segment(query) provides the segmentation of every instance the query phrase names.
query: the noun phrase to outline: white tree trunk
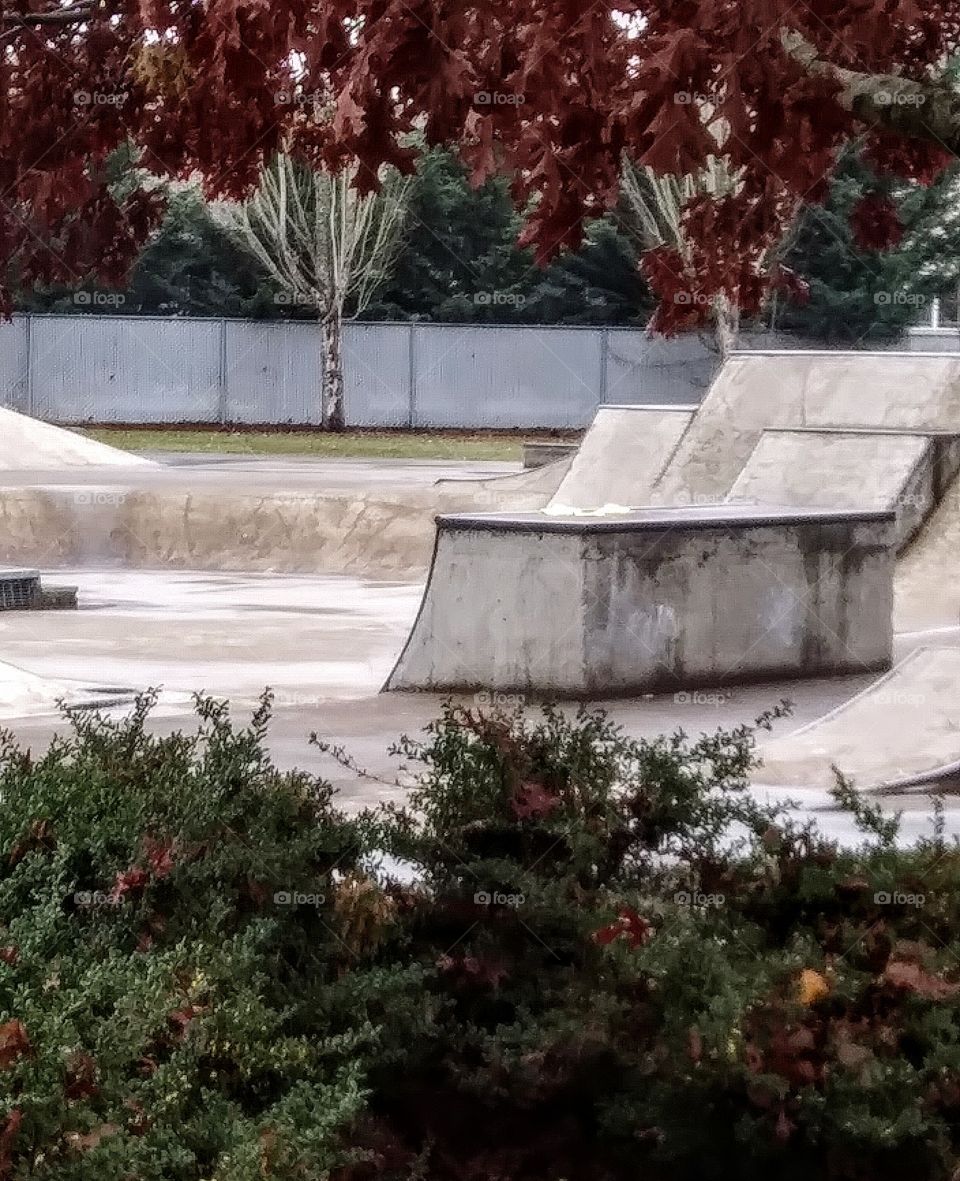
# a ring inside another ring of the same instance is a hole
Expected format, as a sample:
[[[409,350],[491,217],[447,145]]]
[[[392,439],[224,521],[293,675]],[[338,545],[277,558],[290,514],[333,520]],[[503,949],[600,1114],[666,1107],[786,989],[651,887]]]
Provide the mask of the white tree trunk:
[[[725,294],[721,294],[715,299],[712,310],[715,337],[719,354],[722,361],[726,361],[732,351],[736,349],[739,337],[739,308],[732,304]]]
[[[339,308],[335,308],[321,319],[321,376],[322,420],[324,429],[335,432],[344,430],[344,384],[342,346],[342,314]]]

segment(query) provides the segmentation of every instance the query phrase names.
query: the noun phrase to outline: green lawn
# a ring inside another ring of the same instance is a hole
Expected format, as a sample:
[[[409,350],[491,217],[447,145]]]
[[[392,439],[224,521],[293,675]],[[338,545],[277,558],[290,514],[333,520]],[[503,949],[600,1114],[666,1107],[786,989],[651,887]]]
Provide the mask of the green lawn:
[[[521,461],[523,439],[480,433],[473,435],[395,432],[347,432],[337,435],[307,432],[241,432],[164,429],[91,429],[84,432],[88,436],[122,449],[134,451],[167,451],[332,457],[401,458],[416,459]]]

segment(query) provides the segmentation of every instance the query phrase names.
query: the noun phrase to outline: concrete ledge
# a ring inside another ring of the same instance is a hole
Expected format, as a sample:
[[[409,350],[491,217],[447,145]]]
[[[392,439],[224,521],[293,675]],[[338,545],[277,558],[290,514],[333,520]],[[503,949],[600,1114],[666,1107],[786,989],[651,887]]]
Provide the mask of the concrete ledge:
[[[895,512],[884,509],[810,509],[788,506],[756,506],[731,503],[726,504],[691,507],[653,506],[605,516],[575,515],[548,516],[537,512],[523,513],[443,514],[436,517],[437,530],[469,530],[490,532],[549,533],[583,535],[609,533],[628,533],[688,529],[719,529],[759,527],[787,523],[856,522],[887,523],[895,520]]]
[[[699,510],[651,509],[616,517],[544,517],[538,514],[457,515],[439,517],[431,576],[413,629],[385,690],[520,692],[536,696],[582,698],[624,696],[650,691],[885,669],[890,664],[894,513],[887,511],[826,511],[714,506]]]

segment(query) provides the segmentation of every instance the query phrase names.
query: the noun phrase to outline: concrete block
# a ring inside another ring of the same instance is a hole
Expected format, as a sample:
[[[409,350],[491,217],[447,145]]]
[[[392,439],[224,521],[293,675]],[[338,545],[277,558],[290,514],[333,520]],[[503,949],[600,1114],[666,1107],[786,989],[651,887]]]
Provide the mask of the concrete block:
[[[538,513],[440,516],[431,575],[414,629],[385,687],[390,690],[501,691],[551,697],[606,697],[660,690],[886,669],[892,656],[893,511],[788,510],[720,506],[703,510],[649,509],[613,517],[545,517]]]

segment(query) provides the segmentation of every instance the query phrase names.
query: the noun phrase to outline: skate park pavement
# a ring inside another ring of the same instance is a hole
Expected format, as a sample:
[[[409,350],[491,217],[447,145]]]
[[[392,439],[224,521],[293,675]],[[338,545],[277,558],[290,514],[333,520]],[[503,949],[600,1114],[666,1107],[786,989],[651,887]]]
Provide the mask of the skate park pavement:
[[[569,459],[532,474],[504,464],[151,455],[152,464],[104,463],[86,456],[65,464],[4,464],[0,446],[0,561],[36,566],[80,587],[80,611],[0,614],[0,646],[7,684],[22,683],[24,694],[0,691],[0,718],[23,742],[41,747],[59,725],[54,702],[125,704],[133,691],[162,687],[153,726],[166,731],[190,725],[192,693],[230,698],[239,717],[247,715],[265,684],[276,691],[271,751],[283,766],[306,766],[331,778],[349,808],[404,794],[386,750],[401,733],[415,733],[436,716],[442,699],[434,694],[379,694],[419,609],[437,511],[544,510],[565,483],[565,496],[587,506],[615,486],[584,461],[579,488]],[[828,790],[833,756],[887,807],[905,808],[905,836],[929,830],[929,797],[883,786],[944,773],[943,787],[953,789],[951,754],[960,751],[960,714],[953,689],[960,662],[960,579],[949,574],[960,539],[960,500],[953,477],[896,566],[896,671],[883,694],[871,673],[717,688],[690,686],[679,692],[594,702],[635,737],[651,737],[680,728],[692,734],[745,724],[785,697],[794,703],[792,716],[775,723],[753,791],[777,798],[792,795],[839,839],[854,839],[847,818],[832,808]],[[664,453],[629,438],[624,425],[645,423],[643,412],[601,416],[609,448],[633,457],[633,483],[617,470],[616,496],[626,503],[671,504],[665,489],[680,481],[680,504],[723,503],[768,428],[858,431],[871,428],[834,397],[832,383],[872,380],[878,361],[831,360],[825,367],[808,356],[782,359],[790,411],[771,409],[770,370],[751,358],[736,358],[697,413],[671,411],[662,426]],[[909,379],[905,361],[877,387],[886,430],[904,435],[952,432],[960,423],[960,358],[912,359],[913,404],[897,384]],[[307,743],[311,730],[345,748],[374,778],[356,779]],[[711,460],[717,413],[733,418],[736,457]],[[902,489],[922,450],[911,443],[891,467]],[[960,801],[947,807],[947,828],[960,834]],[[763,469],[777,469],[776,440],[767,438]],[[498,703],[496,693],[465,696],[468,704]]]
[[[3,726],[36,751],[62,726],[54,702],[66,683],[107,709],[112,698],[121,710],[132,689],[163,688],[151,726],[160,733],[192,726],[192,693],[203,692],[230,699],[235,717],[246,719],[265,685],[275,690],[275,716],[268,743],[279,764],[307,768],[327,777],[339,790],[341,804],[350,810],[403,796],[405,780],[386,751],[402,733],[416,734],[438,714],[443,696],[431,694],[383,694],[378,691],[417,612],[421,585],[354,578],[86,568],[56,571],[57,579],[79,585],[80,611],[0,615],[0,647],[5,661],[35,679],[44,691],[25,708],[0,711]],[[793,703],[792,716],[774,724],[775,741],[841,707],[876,681],[866,674],[683,692],[595,702],[633,737],[651,737],[680,728],[693,735],[748,723],[785,697]],[[810,759],[812,786],[804,786],[802,766],[790,785],[768,785],[761,770],[754,790],[765,798],[794,798],[838,839],[854,838],[847,818],[833,809],[816,753]],[[868,737],[882,765],[889,749],[897,757],[932,706],[906,689],[899,694],[899,727],[888,724]],[[905,809],[905,836],[928,831],[929,800],[924,793],[880,795],[885,807]],[[308,743],[311,732],[345,749],[374,778],[358,779]],[[482,694],[456,698],[471,706],[500,703],[509,708],[516,699]],[[960,627],[953,636],[936,635],[938,648],[950,647],[960,668]],[[947,826],[960,834],[960,799],[955,809],[948,799]],[[922,637],[897,642],[898,659],[921,646]]]

